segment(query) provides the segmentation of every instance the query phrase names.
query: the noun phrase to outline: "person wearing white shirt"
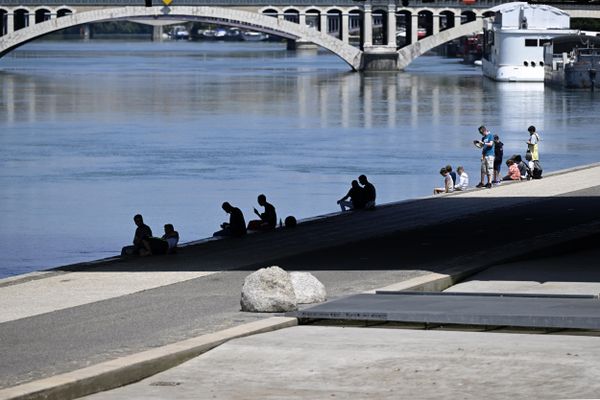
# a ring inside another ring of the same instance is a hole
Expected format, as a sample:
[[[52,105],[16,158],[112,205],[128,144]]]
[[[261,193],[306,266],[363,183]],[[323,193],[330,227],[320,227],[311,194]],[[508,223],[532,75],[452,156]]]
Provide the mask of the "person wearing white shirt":
[[[463,191],[467,189],[469,184],[469,179],[468,174],[463,170],[465,169],[461,166],[460,165],[457,169],[457,181],[455,187],[454,185],[454,189],[459,191]]]

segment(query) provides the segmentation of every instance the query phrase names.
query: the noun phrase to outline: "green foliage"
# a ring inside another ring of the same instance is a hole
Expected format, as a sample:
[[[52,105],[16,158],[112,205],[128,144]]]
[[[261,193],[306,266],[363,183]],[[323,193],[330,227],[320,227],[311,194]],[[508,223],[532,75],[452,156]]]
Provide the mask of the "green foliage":
[[[572,29],[578,29],[588,31],[596,31],[600,32],[600,19],[586,18],[571,18],[570,25]]]

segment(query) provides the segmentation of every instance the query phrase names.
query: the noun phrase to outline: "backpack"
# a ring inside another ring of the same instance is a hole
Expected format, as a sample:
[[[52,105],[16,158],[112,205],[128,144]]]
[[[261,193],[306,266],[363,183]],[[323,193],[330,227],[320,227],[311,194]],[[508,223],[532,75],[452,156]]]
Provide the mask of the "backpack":
[[[534,160],[536,161],[533,161],[534,165],[533,171],[532,171],[531,175],[533,179],[542,179],[542,174],[543,170],[538,160]]]

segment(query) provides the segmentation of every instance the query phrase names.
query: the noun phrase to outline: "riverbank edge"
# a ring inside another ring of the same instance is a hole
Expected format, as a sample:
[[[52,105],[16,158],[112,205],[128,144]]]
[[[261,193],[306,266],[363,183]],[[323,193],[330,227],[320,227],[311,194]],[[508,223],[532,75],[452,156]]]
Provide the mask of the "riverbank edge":
[[[72,272],[75,268],[85,270],[101,264],[118,262],[123,259],[119,255],[111,257],[65,265],[28,273],[16,275],[0,279],[0,288],[2,287],[14,285]],[[548,173],[544,177],[548,177],[599,167],[600,162],[589,164],[569,168]],[[402,200],[380,204],[376,207],[381,208],[417,202],[434,197],[430,195]],[[340,211],[305,218],[298,221],[299,224],[303,224],[335,217],[344,214]],[[222,238],[208,237],[180,244],[179,247],[183,248],[202,245],[211,241],[222,240]],[[479,189],[473,187],[466,191],[460,191],[437,195],[435,197],[442,197],[459,196],[464,193],[479,190],[491,190],[483,188]],[[504,182],[504,185],[516,184],[525,182]],[[261,233],[248,233],[252,235]],[[64,270],[69,268],[69,271]]]
[[[95,365],[74,371],[0,390],[0,400],[17,399],[71,399],[129,384],[170,368],[239,336],[230,336],[232,330],[239,329],[246,331],[246,336],[283,328],[296,325],[298,321],[294,318],[284,321],[285,326],[279,327],[279,320],[273,320],[266,314],[265,319],[214,333],[200,336]],[[600,229],[600,222],[595,222],[575,226],[570,228],[541,235],[531,238],[526,249],[513,250],[509,247],[500,248],[486,260],[482,258],[476,264],[448,269],[442,273],[431,273],[374,290],[396,291],[400,290],[423,291],[441,291],[475,273],[482,271],[492,265],[525,257],[531,253],[545,248],[570,247],[572,243],[599,233]],[[186,343],[195,340],[201,342],[205,350],[192,346],[185,347]],[[577,168],[576,171],[600,165],[600,163],[582,168]],[[109,368],[108,370],[93,370],[94,367]],[[201,352],[187,357],[186,352]],[[156,350],[148,359],[143,357]],[[184,349],[178,346],[183,344]],[[407,201],[419,201],[415,199]]]

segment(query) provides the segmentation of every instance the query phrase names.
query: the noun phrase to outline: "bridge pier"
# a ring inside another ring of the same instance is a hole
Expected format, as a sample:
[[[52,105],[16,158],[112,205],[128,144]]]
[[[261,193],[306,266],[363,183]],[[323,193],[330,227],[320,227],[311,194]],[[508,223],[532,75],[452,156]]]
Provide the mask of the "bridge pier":
[[[9,12],[6,16],[6,34],[10,34],[10,33],[14,32],[14,14],[11,12]]]
[[[389,47],[380,46],[376,47],[364,48],[361,71],[398,71],[398,54],[395,48]]]
[[[84,41],[87,41],[91,39],[92,37],[92,32],[91,25],[89,24],[85,24],[81,26],[81,36]]]
[[[162,42],[163,38],[163,26],[161,25],[153,25],[152,40],[154,42]]]

